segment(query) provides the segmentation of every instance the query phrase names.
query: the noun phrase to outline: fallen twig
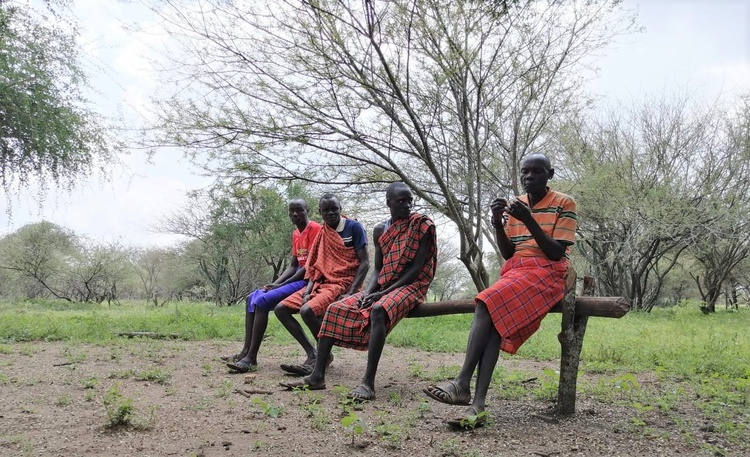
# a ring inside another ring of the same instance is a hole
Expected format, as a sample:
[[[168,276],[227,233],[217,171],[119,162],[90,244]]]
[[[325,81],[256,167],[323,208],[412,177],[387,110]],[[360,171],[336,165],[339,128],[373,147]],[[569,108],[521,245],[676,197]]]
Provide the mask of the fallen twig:
[[[250,399],[252,395],[256,395],[258,394],[265,395],[269,395],[273,394],[273,392],[265,390],[259,389],[235,389],[235,392],[240,394]]]
[[[130,338],[137,336],[143,337],[147,337],[161,339],[168,339],[166,338],[175,339],[180,337],[180,334],[170,333],[147,332],[145,331],[137,331],[135,332],[117,332],[117,336],[127,336]]]

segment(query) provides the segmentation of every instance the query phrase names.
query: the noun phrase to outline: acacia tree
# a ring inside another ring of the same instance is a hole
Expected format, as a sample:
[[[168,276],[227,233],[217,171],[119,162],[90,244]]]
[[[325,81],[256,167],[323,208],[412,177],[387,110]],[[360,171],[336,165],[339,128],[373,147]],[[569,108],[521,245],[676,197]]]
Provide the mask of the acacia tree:
[[[736,114],[731,114],[731,110],[722,124],[721,141],[719,149],[716,153],[704,159],[710,161],[712,169],[718,171],[711,178],[706,180],[704,191],[710,197],[701,210],[712,215],[711,223],[697,236],[691,240],[690,252],[703,271],[691,275],[697,284],[704,305],[702,309],[706,312],[714,312],[716,304],[722,293],[729,292],[728,301],[736,300],[735,291],[738,266],[750,256],[750,242],[747,237],[750,230],[750,217],[748,219],[750,191],[750,105],[750,96],[744,96],[740,101]]]
[[[132,265],[129,260],[129,254],[119,243],[105,244],[98,244],[91,240],[87,240],[82,243],[78,253],[70,259],[69,264],[61,272],[65,286],[66,296],[75,301],[100,303],[105,300],[110,304],[114,303],[119,304],[118,287],[122,288],[126,278],[132,270]]]
[[[582,93],[584,61],[590,54],[603,48],[614,35],[630,29],[633,20],[623,14],[618,1],[568,2],[522,0],[505,2],[414,0],[366,1],[325,0],[232,2],[203,0],[194,2],[154,1],[154,8],[163,18],[177,47],[167,50],[180,74],[169,79],[172,95],[157,105],[159,137],[154,142],[187,148],[192,158],[216,176],[232,180],[271,178],[350,186],[367,195],[390,180],[404,180],[431,210],[443,215],[456,225],[460,259],[478,290],[490,283],[483,257],[485,240],[488,236],[488,203],[494,196],[518,192],[516,170],[519,158],[530,150],[546,150],[551,126],[575,112],[586,100]]]
[[[719,110],[692,108],[686,99],[662,100],[644,103],[629,110],[612,110],[597,120],[592,115],[587,122],[569,125],[561,137],[568,160],[565,171],[573,185],[578,204],[579,216],[578,251],[589,261],[600,293],[607,295],[620,295],[631,301],[635,309],[650,310],[656,303],[667,276],[684,252],[699,239],[709,242],[705,234],[728,212],[715,211],[727,202],[721,198],[730,181],[725,179],[727,168],[736,159],[723,148]]]
[[[85,177],[96,166],[103,167],[114,159],[102,120],[86,107],[87,102],[81,92],[86,83],[85,76],[78,61],[77,33],[74,22],[64,15],[64,2],[49,1],[45,12],[34,10],[28,3],[3,0],[0,5],[0,185],[8,195],[14,185],[21,187],[29,185],[31,178],[37,178],[42,192],[49,181],[63,187],[71,188],[77,178]]]
[[[458,248],[455,244],[449,243],[440,243],[437,256],[437,268],[433,280],[430,285],[429,291],[430,301],[437,301],[450,300],[459,297],[467,292],[472,296],[470,279],[466,274],[466,270],[458,259]]]
[[[65,275],[72,260],[80,251],[78,239],[72,232],[60,226],[44,221],[39,223],[27,225],[0,240],[0,268],[14,272],[20,280],[25,284],[24,291],[28,298],[50,296],[69,301],[73,301],[66,286]]]
[[[194,194],[190,206],[165,219],[162,230],[172,233],[185,235],[193,239],[186,247],[185,256],[197,264],[203,276],[211,287],[211,297],[217,304],[233,304],[242,299],[254,289],[275,279],[286,268],[290,253],[290,243],[292,227],[289,221],[287,203],[277,190],[260,186],[252,189],[218,186],[210,190],[208,195]],[[308,197],[300,186],[292,184],[287,191],[291,197]],[[270,278],[265,274],[270,270]]]

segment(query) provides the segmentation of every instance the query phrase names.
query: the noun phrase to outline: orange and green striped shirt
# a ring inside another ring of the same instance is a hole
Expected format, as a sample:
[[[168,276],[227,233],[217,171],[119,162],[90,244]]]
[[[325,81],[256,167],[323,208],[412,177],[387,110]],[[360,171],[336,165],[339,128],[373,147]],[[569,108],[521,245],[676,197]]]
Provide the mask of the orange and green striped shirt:
[[[559,242],[566,246],[565,258],[568,257],[569,247],[574,244],[577,224],[575,201],[568,195],[548,189],[547,195],[531,209],[532,215],[543,231]],[[546,257],[526,227],[520,220],[510,217],[504,230],[515,247],[515,255],[523,257]],[[517,198],[528,205],[528,195],[524,195]]]

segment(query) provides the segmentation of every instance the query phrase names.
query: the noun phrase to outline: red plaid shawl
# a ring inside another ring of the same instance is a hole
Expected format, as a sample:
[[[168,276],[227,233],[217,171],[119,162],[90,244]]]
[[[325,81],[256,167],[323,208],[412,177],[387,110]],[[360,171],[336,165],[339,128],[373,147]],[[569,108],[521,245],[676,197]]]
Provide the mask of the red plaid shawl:
[[[408,219],[396,221],[378,239],[383,255],[383,263],[378,279],[382,289],[398,279],[405,269],[415,258],[421,239],[425,236],[431,236],[430,247],[421,272],[413,283],[396,289],[385,295],[377,302],[387,313],[389,318],[387,333],[416,306],[423,301],[435,272],[437,252],[436,234],[433,221],[424,215],[412,213]],[[360,350],[367,350],[369,342],[370,332],[369,317],[371,308],[359,309],[357,302],[362,294],[358,293],[332,304],[327,310],[318,337],[333,337],[335,345]]]
[[[437,247],[434,239],[435,235],[434,224],[431,219],[418,213],[411,213],[409,218],[396,221],[380,236],[379,241],[383,255],[383,263],[378,280],[381,288],[385,288],[400,277],[407,266],[414,261],[422,237],[426,234],[431,233],[434,241],[430,245],[430,250],[421,272],[415,281],[423,286],[424,292],[421,298],[425,295],[435,272]]]
[[[568,263],[567,259],[552,261],[545,258],[513,256],[504,264],[498,281],[477,295],[476,300],[485,303],[501,339],[500,349],[514,355],[522,344],[539,328],[541,321],[555,304],[563,298]]]
[[[305,278],[316,282],[335,283],[342,285],[346,288],[350,287],[359,264],[355,249],[344,245],[342,238],[335,230],[324,223],[322,228],[312,244],[306,264]]]

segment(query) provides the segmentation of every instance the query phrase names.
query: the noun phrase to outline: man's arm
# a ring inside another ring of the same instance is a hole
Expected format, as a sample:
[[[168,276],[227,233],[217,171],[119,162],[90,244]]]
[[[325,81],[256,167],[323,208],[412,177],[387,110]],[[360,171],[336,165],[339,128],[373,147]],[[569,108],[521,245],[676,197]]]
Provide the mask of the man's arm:
[[[505,214],[508,210],[508,204],[506,199],[502,198],[497,198],[490,204],[493,216],[492,217],[492,225],[495,229],[495,235],[501,254],[505,260],[511,259],[515,252],[515,246],[508,237],[504,229],[505,223]]]
[[[422,236],[413,262],[409,264],[403,272],[401,276],[391,283],[385,289],[379,290],[379,285],[370,293],[364,296],[360,302],[360,307],[365,308],[370,307],[384,296],[396,289],[410,284],[414,282],[423,268],[426,257],[434,238],[428,232]],[[382,269],[382,252],[380,261]],[[377,283],[377,277],[375,277],[375,283]]]
[[[354,278],[349,290],[343,295],[346,296],[351,295],[357,292],[363,283],[367,273],[369,269],[369,260],[366,245],[356,250],[356,255],[359,261],[359,265],[355,273]]]
[[[567,247],[562,243],[554,239],[549,235],[543,231],[532,215],[528,207],[520,201],[515,201],[509,208],[509,214],[524,223],[527,228],[541,250],[549,260],[557,261],[563,258]]]
[[[379,292],[381,296],[385,295],[396,289],[410,284],[414,282],[423,268],[429,250],[433,241],[433,237],[427,233],[424,234],[420,240],[417,252],[414,259],[407,267],[398,279]],[[434,231],[434,228],[429,229]]]
[[[305,270],[304,268],[299,268],[298,258],[292,254],[289,266],[287,268],[276,280],[271,283],[264,286],[264,290],[271,290],[304,278]]]

